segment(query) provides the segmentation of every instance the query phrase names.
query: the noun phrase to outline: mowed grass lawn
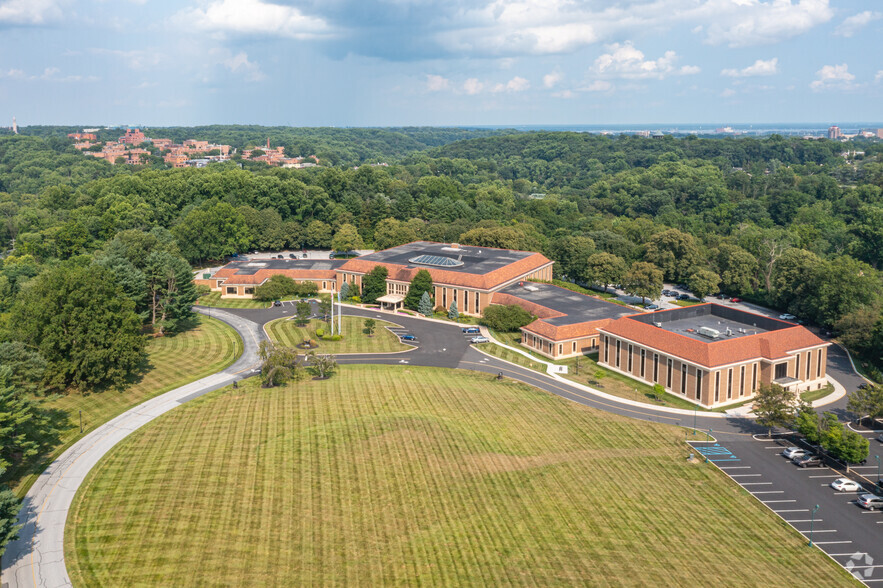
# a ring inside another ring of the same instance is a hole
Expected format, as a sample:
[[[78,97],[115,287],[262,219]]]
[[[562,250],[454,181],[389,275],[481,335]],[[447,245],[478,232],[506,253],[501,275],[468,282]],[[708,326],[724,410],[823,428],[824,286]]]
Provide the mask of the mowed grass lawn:
[[[68,395],[54,395],[39,400],[42,407],[55,413],[60,432],[58,442],[46,460],[31,470],[19,472],[12,485],[19,495],[23,495],[46,465],[77,440],[97,427],[134,406],[150,398],[226,368],[242,354],[242,342],[235,330],[219,320],[199,315],[198,327],[173,336],[150,339],[147,346],[148,357],[143,376],[137,383],[122,391],[110,390],[92,394],[72,393]],[[82,411],[83,434],[80,433],[80,411]]]
[[[462,585],[829,586],[850,584],[850,576],[709,464],[687,462],[682,429],[630,420],[572,403],[521,384],[471,372],[407,366],[345,366],[330,380],[301,382],[286,388],[262,389],[253,384],[216,392],[186,404],[132,434],[94,468],[75,499],[65,531],[65,556],[70,576],[76,586],[139,586]]]
[[[363,332],[365,319],[361,317],[344,316],[341,325],[342,340],[336,341],[318,339],[316,332],[318,328],[328,330],[328,322],[313,318],[306,326],[299,326],[295,320],[280,319],[267,324],[266,331],[273,341],[289,346],[297,345],[306,339],[314,339],[318,345],[317,352],[338,354],[345,353],[375,353],[405,351],[414,348],[400,342],[399,338],[385,327],[395,326],[391,323],[375,318],[376,326],[372,338]]]
[[[261,301],[251,299],[221,299],[221,292],[212,292],[197,299],[197,304],[203,306],[217,308],[263,309],[269,308],[271,302]]]

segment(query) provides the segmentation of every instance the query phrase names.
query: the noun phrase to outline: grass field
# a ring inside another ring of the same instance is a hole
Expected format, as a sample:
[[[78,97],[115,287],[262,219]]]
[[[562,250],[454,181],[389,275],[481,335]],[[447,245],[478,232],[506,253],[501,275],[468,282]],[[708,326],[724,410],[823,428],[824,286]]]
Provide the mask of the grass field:
[[[42,407],[53,412],[60,434],[50,454],[35,467],[10,473],[14,476],[10,484],[19,496],[23,496],[36,478],[48,464],[82,436],[128,409],[152,397],[218,371],[232,364],[242,354],[242,342],[235,330],[218,320],[199,315],[199,327],[173,336],[151,339],[147,347],[148,355],[147,370],[139,382],[121,392],[111,390],[85,395],[77,393],[51,396],[39,400]],[[80,433],[80,411],[82,411],[83,434]]]
[[[208,394],[164,415],[117,446],[92,471],[74,501],[65,532],[65,558],[75,586],[177,586],[186,578],[206,586],[395,585],[564,585],[829,586],[849,584],[846,573],[709,464],[687,463],[682,429],[634,421],[578,405],[518,383],[495,380],[492,375],[410,366],[344,366],[335,378],[268,390],[249,385]]]
[[[217,308],[263,309],[270,307],[270,302],[259,301],[252,299],[221,299],[221,292],[212,292],[199,298],[197,304],[208,307]]]
[[[313,318],[308,325],[300,328],[294,320],[279,319],[266,325],[266,330],[272,340],[288,346],[293,346],[300,343],[305,339],[314,339],[318,344],[316,351],[324,353],[375,353],[405,351],[414,347],[401,343],[396,335],[385,328],[394,324],[375,318],[376,324],[373,338],[364,333],[364,318],[344,316],[341,326],[342,339],[338,341],[322,340],[316,336],[316,328],[328,329],[328,322]]]

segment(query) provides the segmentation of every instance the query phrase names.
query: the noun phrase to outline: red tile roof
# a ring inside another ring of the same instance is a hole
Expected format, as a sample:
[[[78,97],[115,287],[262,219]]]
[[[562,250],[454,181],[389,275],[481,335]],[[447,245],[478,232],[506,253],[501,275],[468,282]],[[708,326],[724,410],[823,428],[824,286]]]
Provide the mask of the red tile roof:
[[[434,285],[462,287],[488,291],[538,270],[553,262],[540,253],[535,253],[529,256],[511,263],[505,266],[485,274],[473,274],[428,267],[412,268],[402,265],[356,258],[348,260],[338,271],[366,274],[379,264],[388,268],[388,280],[408,282],[413,278],[420,269],[425,269],[431,274]]]
[[[336,279],[336,273],[334,270],[284,269],[262,269],[251,275],[236,275],[236,268],[223,268],[213,275],[211,279],[223,279],[223,285],[259,285],[274,275],[283,275],[291,278],[295,280],[327,280],[332,281]]]
[[[522,328],[522,331],[530,332],[545,338],[556,342],[587,337],[598,334],[598,329],[605,327],[611,323],[614,319],[603,319],[592,321],[559,326],[553,325],[541,319],[538,319]]]
[[[749,335],[737,338],[717,341],[702,341],[635,320],[629,317],[622,317],[601,328],[605,332],[647,346],[673,356],[710,368],[757,359],[777,360],[789,357],[789,352],[808,348],[830,345],[804,327],[798,325],[788,328]]]

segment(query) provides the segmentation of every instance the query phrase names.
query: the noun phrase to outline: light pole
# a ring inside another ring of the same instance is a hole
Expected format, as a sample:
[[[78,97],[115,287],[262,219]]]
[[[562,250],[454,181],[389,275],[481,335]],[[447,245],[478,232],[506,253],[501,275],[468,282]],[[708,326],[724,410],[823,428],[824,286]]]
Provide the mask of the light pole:
[[[696,434],[697,416],[698,405],[694,405],[694,410],[693,431],[693,435],[695,435]]]
[[[707,442],[711,440],[710,439],[712,433],[712,429],[710,428],[708,429],[707,438]],[[708,453],[706,450],[705,457],[705,461],[707,464],[709,460],[708,457]]]
[[[881,463],[880,456],[875,454],[875,458],[877,462],[877,483],[879,487],[881,485],[880,468]]]
[[[815,514],[820,507],[818,506],[820,505],[815,505],[813,509],[812,508],[811,519],[811,525],[810,534],[809,547],[813,547],[813,538],[814,518]]]

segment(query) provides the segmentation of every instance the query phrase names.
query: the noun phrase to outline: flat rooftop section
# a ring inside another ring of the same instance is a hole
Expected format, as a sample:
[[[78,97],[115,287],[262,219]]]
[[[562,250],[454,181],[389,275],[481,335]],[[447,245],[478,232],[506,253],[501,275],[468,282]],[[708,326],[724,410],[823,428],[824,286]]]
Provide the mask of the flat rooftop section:
[[[269,270],[273,271],[284,270],[307,270],[328,271],[335,270],[346,262],[345,260],[289,259],[258,259],[254,260],[236,261],[226,265],[223,269],[231,269],[235,270],[235,275],[254,275],[263,270]]]
[[[544,322],[557,326],[569,325],[605,319],[616,319],[634,314],[634,309],[628,308],[587,295],[582,294],[549,284],[528,282],[524,282],[523,287],[516,284],[500,290],[500,292],[531,302],[564,314],[565,316],[543,319]]]
[[[451,244],[419,241],[358,257],[359,261],[394,264],[417,269],[439,269],[452,272],[471,274],[484,275],[537,254],[533,252],[466,246],[460,246],[454,249]],[[410,260],[426,255],[426,260],[434,263],[417,263]],[[444,263],[445,259],[461,262],[462,265]],[[431,258],[443,258],[438,261]]]
[[[717,304],[704,304],[631,316],[631,320],[657,326],[661,329],[708,343],[725,340],[731,340],[752,335],[795,327],[795,324]],[[707,329],[718,332],[718,337],[710,336],[714,334]],[[702,334],[702,329],[706,329],[706,334]]]

